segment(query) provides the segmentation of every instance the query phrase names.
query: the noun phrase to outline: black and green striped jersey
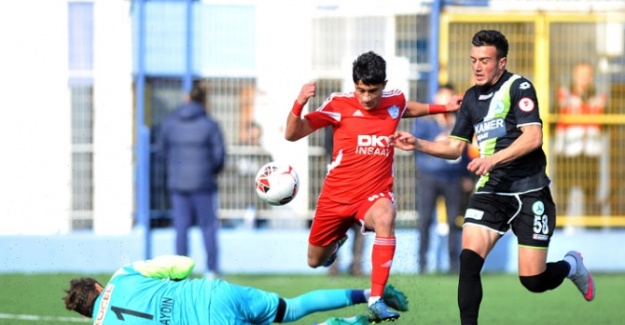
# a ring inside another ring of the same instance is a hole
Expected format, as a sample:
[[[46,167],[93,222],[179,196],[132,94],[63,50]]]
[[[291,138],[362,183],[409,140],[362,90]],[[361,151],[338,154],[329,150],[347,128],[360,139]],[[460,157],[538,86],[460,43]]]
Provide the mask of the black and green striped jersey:
[[[451,137],[459,139],[470,143],[475,135],[479,147],[481,157],[487,157],[509,146],[522,134],[520,127],[533,124],[543,125],[540,117],[537,97],[532,83],[523,77],[506,71],[495,85],[487,87],[474,86],[465,93]],[[549,185],[550,181],[546,174],[546,157],[541,147],[526,155],[504,164],[496,166],[491,172],[480,177],[476,185],[476,193],[521,193],[539,189]]]

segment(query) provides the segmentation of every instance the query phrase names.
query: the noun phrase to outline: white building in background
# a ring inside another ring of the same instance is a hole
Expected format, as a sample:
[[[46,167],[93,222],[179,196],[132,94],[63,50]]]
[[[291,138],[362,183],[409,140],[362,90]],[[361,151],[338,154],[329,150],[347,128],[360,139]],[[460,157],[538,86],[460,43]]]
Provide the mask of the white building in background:
[[[136,6],[132,1],[55,1],[35,0],[0,4],[0,34],[7,50],[0,53],[3,105],[0,116],[2,122],[0,144],[4,151],[0,164],[0,235],[23,234],[62,234],[81,229],[93,230],[97,234],[128,234],[135,223],[135,106],[133,92],[133,64],[137,54],[133,39],[136,35]],[[349,62],[364,48],[371,47],[394,56],[394,43],[390,40],[381,45],[372,39],[351,43],[345,41],[359,28],[356,23],[338,37],[344,40],[342,46],[329,50],[313,49],[313,19],[326,15],[344,15],[350,7],[327,7],[307,0],[292,7],[288,1],[259,2],[250,1],[193,2],[201,44],[195,49],[194,68],[199,78],[252,78],[260,94],[254,116],[265,129],[263,144],[274,160],[288,160],[299,171],[302,188],[297,198],[282,213],[305,216],[311,213],[308,191],[309,142],[288,143],[283,138],[284,118],[303,83],[313,79],[335,79],[340,81],[350,76],[342,61]],[[181,71],[184,44],[175,33],[180,33],[183,26],[171,20],[184,14],[184,1],[165,3],[146,2],[146,16],[162,20],[146,22],[146,29],[172,33],[171,40],[164,43],[152,34],[148,39],[147,70],[160,78],[169,78]],[[385,9],[384,19],[375,21],[384,32],[379,37],[394,36],[393,13]],[[242,24],[237,18],[237,7],[252,13],[254,21]],[[226,23],[251,28],[255,33],[236,33],[218,23]],[[313,68],[313,56],[325,52],[324,66]],[[327,55],[339,55],[342,59],[336,62],[328,61]],[[408,92],[407,81],[392,80]],[[216,14],[215,8],[231,15],[232,19],[225,19],[222,13]],[[249,41],[256,45],[251,53],[245,49]],[[325,170],[314,167],[315,173],[324,176]],[[246,55],[227,56],[238,50]],[[163,47],[166,51],[155,51],[154,45]],[[326,31],[318,35],[318,39],[330,34]],[[222,114],[222,119],[233,119]]]
[[[0,110],[0,147],[2,151],[0,165],[0,234],[58,232],[64,230],[60,225],[67,215],[69,196],[69,135],[70,125],[67,83],[67,10],[58,3],[39,1],[41,10],[32,12],[33,3],[15,3],[7,2],[0,4],[0,39],[4,47],[0,54],[0,86],[3,104]],[[40,24],[24,24],[24,22],[38,20]]]
[[[147,246],[140,231],[134,231],[135,191],[135,111],[133,79],[134,0],[26,0],[0,2],[0,206],[0,272],[112,272],[121,264],[144,257]],[[418,48],[427,36],[426,14],[431,1],[299,1],[295,1],[206,0],[193,2],[193,6],[213,6],[199,11],[204,41],[195,60],[197,77],[225,82],[225,91],[218,96],[216,104],[234,108],[237,102],[227,96],[237,78],[253,79],[264,96],[254,115],[267,129],[265,146],[276,158],[293,160],[304,186],[297,199],[288,206],[303,214],[309,213],[311,200],[306,191],[325,174],[324,164],[312,166],[314,156],[323,156],[322,144],[318,138],[282,145],[281,126],[302,82],[315,79],[335,91],[349,88],[349,67],[351,59],[364,50],[373,49],[388,58],[391,84],[411,95],[423,88],[423,48]],[[224,257],[239,256],[223,263],[225,272],[314,272],[305,265],[306,229],[265,232],[223,231]],[[621,229],[615,228],[614,232],[590,232],[561,237],[550,249],[550,254],[559,257],[571,247],[584,241],[591,268],[612,272],[625,270],[623,253],[605,252],[605,245],[619,245],[623,239]],[[160,12],[149,7],[149,14],[162,19],[150,22],[149,28],[174,33],[159,51],[165,64],[156,75],[167,83],[181,63],[180,57],[165,57],[181,49],[180,26],[169,19],[183,13],[184,1],[146,1],[151,6],[163,5],[167,9]],[[575,12],[604,10],[608,5],[619,18],[625,5],[624,1],[490,0],[492,7],[472,8],[477,12],[494,10],[505,11],[566,9]],[[415,230],[400,228],[397,272],[414,273]],[[506,237],[484,269],[516,272],[515,244]],[[604,37],[605,53],[622,57],[623,23],[605,24],[606,35],[615,32],[618,37]],[[410,219],[414,220],[409,168],[404,168],[404,174],[398,175],[397,192]],[[154,253],[172,253],[172,231],[154,233]],[[194,258],[202,260],[199,232],[193,232]],[[166,91],[170,96],[165,104],[175,104],[183,98],[170,89],[181,87],[174,83]],[[226,115],[224,110],[220,115],[230,132],[237,115]],[[245,19],[227,19],[226,14],[241,15],[239,9],[245,10]],[[153,96],[162,84],[152,83],[149,90]],[[412,165],[412,159],[406,154],[403,167]],[[257,251],[261,244],[267,249],[264,255]],[[224,197],[235,197],[238,193],[224,193]],[[244,32],[232,33],[242,27]]]
[[[71,228],[73,218],[77,215],[93,219],[93,229],[96,233],[109,234],[129,233],[133,211],[132,141],[133,137],[133,105],[132,101],[130,1],[62,1],[34,0],[0,3],[0,39],[3,49],[0,53],[0,84],[2,103],[0,111],[0,146],[2,153],[0,160],[0,235],[13,234],[52,234],[67,233]],[[75,31],[92,32],[90,36],[82,35],[83,39],[94,43],[79,43],[83,48],[70,50],[71,36],[82,37],[70,32],[70,22],[87,24],[73,27]],[[74,108],[82,100],[91,101],[94,109],[81,118]],[[77,53],[92,54],[92,61],[86,65],[73,61],[85,59],[72,56]],[[81,202],[89,209],[77,209],[78,202],[72,202],[79,197],[87,197],[89,202]],[[73,130],[87,130],[93,135],[73,134]],[[90,177],[86,187],[81,187],[81,177]],[[86,137],[89,142],[72,141],[73,137]],[[84,170],[85,163],[91,163],[94,169]],[[80,19],[80,15],[88,15],[92,12],[91,19]],[[86,128],[75,129],[76,123],[84,124]],[[83,6],[77,10],[71,10],[72,6]],[[75,191],[86,195],[71,195]]]
[[[135,205],[134,145],[135,141],[135,106],[133,93],[134,33],[133,23],[134,1],[93,0],[29,0],[0,2],[0,101],[0,235],[28,234],[64,234],[77,229],[91,229],[97,234],[127,234],[133,229]],[[432,1],[299,1],[296,6],[290,1],[216,1],[193,1],[193,7],[203,6],[196,16],[202,31],[197,38],[205,42],[197,50],[194,62],[198,78],[253,79],[261,94],[254,116],[266,129],[264,144],[275,160],[291,160],[299,172],[303,187],[297,199],[289,205],[298,214],[308,214],[311,204],[307,186],[326,172],[311,165],[311,153],[322,146],[317,142],[283,143],[281,139],[284,117],[303,83],[315,78],[341,91],[349,86],[349,62],[364,49],[374,49],[388,58],[390,83],[413,96],[416,89],[423,89],[423,73],[428,67],[421,64],[423,48],[415,49],[423,40],[424,20]],[[613,9],[618,13],[625,7],[624,1],[518,1],[490,0],[490,6],[475,10],[552,10],[569,9],[574,12]],[[148,28],[177,34],[181,25],[168,19],[183,12],[184,1],[148,1],[151,16],[165,19],[149,22]],[[622,51],[622,31],[622,24],[614,23],[604,27],[620,36],[620,42],[605,43],[607,53]],[[167,66],[161,68],[159,78],[170,78],[177,70],[181,59],[162,57]],[[172,36],[172,41],[161,46],[172,51],[183,49],[180,37]],[[245,20],[237,19],[237,10],[243,8],[248,13]],[[167,10],[164,14],[154,9],[154,4],[164,4]],[[223,95],[224,105],[234,105],[233,99]],[[253,33],[236,33],[237,25]],[[230,124],[237,115],[223,116]],[[400,184],[402,192],[412,185]],[[411,177],[406,174],[397,176],[403,179]]]

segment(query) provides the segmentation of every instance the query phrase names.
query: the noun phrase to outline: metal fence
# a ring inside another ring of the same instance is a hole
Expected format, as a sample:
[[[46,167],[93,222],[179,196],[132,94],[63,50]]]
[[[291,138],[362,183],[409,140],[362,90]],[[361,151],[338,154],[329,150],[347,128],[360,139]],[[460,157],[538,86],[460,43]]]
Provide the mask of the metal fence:
[[[80,3],[74,2],[68,4],[69,26],[69,75],[69,85],[72,125],[71,141],[72,147],[72,200],[71,204],[70,229],[91,229],[93,225],[93,217],[92,213],[93,205],[93,120],[94,116],[93,107],[93,3]]]
[[[429,102],[428,82],[453,82],[457,89],[467,89],[472,83],[469,54],[471,36],[480,29],[500,29],[510,40],[509,70],[530,78],[538,90],[545,130],[547,151],[554,187],[562,184],[571,190],[569,202],[563,202],[562,190],[555,193],[561,212],[572,218],[560,218],[560,225],[625,226],[625,189],[621,180],[625,173],[621,162],[625,153],[621,139],[625,136],[625,60],[623,40],[625,16],[606,12],[562,13],[489,12],[482,7],[469,14],[459,13],[451,7],[444,7],[439,26],[432,26],[433,17],[428,8],[431,2],[418,2],[421,7],[411,3],[397,4],[403,10],[389,11],[332,11],[319,7],[307,23],[311,23],[310,48],[311,66],[318,82],[318,95],[308,105],[314,109],[332,92],[345,90],[344,57],[354,57],[363,51],[374,50],[387,57],[402,57],[408,60],[408,81],[405,90],[410,100]],[[258,91],[252,58],[239,56],[249,52],[255,26],[253,5],[221,5],[208,2],[193,2],[197,47],[204,56],[194,59],[194,78],[205,81],[209,85],[208,109],[222,125],[228,147],[226,167],[219,179],[221,190],[221,216],[224,220],[239,219],[252,207],[262,219],[279,219],[280,215],[258,200],[253,190],[253,176],[258,168],[273,157],[249,135]],[[163,118],[182,101],[183,77],[177,72],[187,49],[174,34],[184,34],[185,13],[183,2],[148,1],[147,16],[146,56],[150,56],[145,89],[145,124],[150,127],[153,142]],[[89,65],[75,65],[70,76],[75,81],[72,86],[73,128],[73,180],[72,229],[91,228],[92,166],[90,162],[91,110],[92,85],[88,75]],[[601,151],[596,192],[600,201],[598,210],[589,215],[582,209],[589,199],[580,189],[591,180],[585,163],[571,163],[555,170],[554,139],[557,126],[566,118],[575,123],[599,125],[605,146]],[[594,116],[563,116],[556,106],[557,87],[570,82],[572,64],[588,61],[594,69],[597,90],[606,94],[605,114]],[[413,226],[416,219],[414,160],[412,155],[398,151],[395,166],[396,179],[394,191],[397,197],[400,226]],[[307,190],[310,218],[330,159],[327,153],[326,130],[307,137],[309,162]],[[164,167],[151,155],[149,215],[156,225],[167,225],[169,216],[169,205],[165,184]],[[439,48],[439,81],[427,80],[433,63],[427,54],[433,45]],[[89,11],[79,2],[69,4],[76,12],[69,19],[89,25]],[[83,35],[75,35],[79,43],[72,43],[85,58],[92,54],[92,39]],[[245,17],[240,24],[222,18],[226,15]],[[440,27],[440,39],[430,39],[430,29]],[[235,67],[226,59],[229,55],[243,63],[243,67]],[[410,130],[413,121],[404,120],[399,129]],[[583,180],[581,185],[568,185],[567,178]],[[215,44],[226,44],[223,50]],[[229,26],[215,27],[220,22]],[[179,41],[166,42],[172,37]]]
[[[544,13],[531,15],[500,13],[484,13],[479,15],[479,21],[471,14],[451,13],[443,16],[446,23],[442,28],[442,42],[447,51],[441,52],[442,64],[445,68],[441,73],[442,78],[451,81],[465,89],[472,85],[469,55],[471,47],[470,40],[473,34],[480,29],[498,29],[506,35],[510,44],[508,67],[510,71],[523,75],[532,81],[538,93],[542,118],[544,123],[545,146],[548,158],[548,173],[552,181],[552,191],[558,207],[559,217],[558,224],[564,226],[568,225],[597,227],[625,225],[623,202],[625,195],[621,179],[623,174],[622,159],[625,149],[621,141],[625,125],[625,80],[623,76],[625,47],[623,39],[625,16],[606,13]],[[563,97],[575,83],[589,82],[588,90],[579,98]],[[576,82],[575,69],[579,65],[587,66],[585,80]]]
[[[344,62],[336,59],[370,50],[380,53],[389,52],[388,47],[392,47],[391,53],[408,58],[411,78],[405,91],[411,100],[427,101],[427,80],[423,77],[427,72],[427,46],[431,45],[428,35],[429,15],[416,13],[412,15],[363,15],[354,17],[317,15],[312,18],[312,60],[313,74],[319,76],[317,96],[308,103],[311,110],[317,107],[333,92],[352,89],[345,87],[345,79],[352,77],[345,74]],[[255,100],[258,94],[255,77],[203,77],[210,91],[207,101],[208,110],[221,124],[228,147],[226,166],[219,178],[220,186],[221,209],[220,216],[230,225],[229,219],[242,219],[251,207],[260,219],[269,219],[273,225],[284,226],[294,224],[286,220],[281,220],[281,214],[276,214],[273,208],[261,202],[255,194],[253,178],[260,166],[272,159],[271,154],[249,137],[247,128],[254,119]],[[146,122],[152,127],[152,142],[159,131],[159,126],[165,116],[179,104],[182,98],[181,80],[166,76],[151,75],[147,80],[146,93]],[[301,191],[309,196],[308,218],[311,218],[330,157],[328,153],[328,129],[314,133],[305,140],[308,144],[309,179],[306,190]],[[414,195],[415,191],[414,164],[412,154],[398,153],[395,170],[397,179],[395,190],[402,220],[412,225],[416,219]],[[150,207],[153,224],[159,226],[168,224],[170,206],[165,185],[166,174],[161,163],[152,155],[150,178]],[[403,129],[409,129],[412,121],[404,121],[400,124]],[[288,111],[286,106],[277,118],[283,119]],[[390,39],[385,35],[397,35]]]

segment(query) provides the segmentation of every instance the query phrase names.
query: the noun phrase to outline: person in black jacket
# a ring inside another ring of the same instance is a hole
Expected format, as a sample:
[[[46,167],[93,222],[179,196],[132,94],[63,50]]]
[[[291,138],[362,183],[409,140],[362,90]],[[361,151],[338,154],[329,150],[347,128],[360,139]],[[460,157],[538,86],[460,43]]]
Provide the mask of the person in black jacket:
[[[188,230],[195,219],[203,234],[207,258],[207,277],[213,278],[219,276],[218,255],[218,238],[219,221],[217,214],[219,204],[217,175],[223,169],[225,157],[225,146],[222,131],[217,121],[208,115],[205,108],[206,96],[206,91],[199,82],[195,82],[188,95],[189,100],[182,104],[167,117],[162,125],[157,144],[157,151],[160,157],[166,161],[167,185],[172,206],[173,222],[176,233],[176,255],[188,255]]]

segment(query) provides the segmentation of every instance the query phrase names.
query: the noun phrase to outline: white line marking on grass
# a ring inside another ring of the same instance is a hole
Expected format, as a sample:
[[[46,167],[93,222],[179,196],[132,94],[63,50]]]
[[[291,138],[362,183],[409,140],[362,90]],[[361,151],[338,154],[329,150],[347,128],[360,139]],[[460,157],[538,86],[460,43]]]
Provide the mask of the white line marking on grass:
[[[51,321],[64,322],[87,323],[92,323],[92,319],[81,317],[64,317],[42,316],[35,315],[17,314],[10,314],[0,313],[0,319],[13,319],[31,321]]]

